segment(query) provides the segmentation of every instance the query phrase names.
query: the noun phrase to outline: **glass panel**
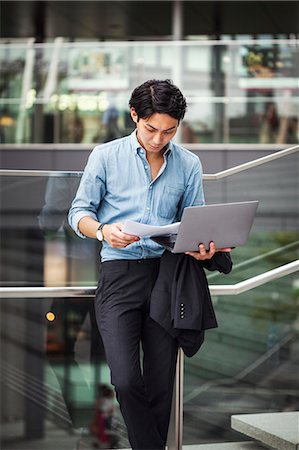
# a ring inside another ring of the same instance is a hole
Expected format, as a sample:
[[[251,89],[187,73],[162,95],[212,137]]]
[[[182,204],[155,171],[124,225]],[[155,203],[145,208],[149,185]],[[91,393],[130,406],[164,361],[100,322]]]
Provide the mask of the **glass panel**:
[[[298,274],[293,274],[237,296],[222,296],[213,298],[219,328],[207,332],[205,342],[199,352],[191,359],[185,359],[184,402],[184,445],[249,440],[230,429],[230,415],[299,410],[298,393],[299,385],[298,374],[299,370],[298,357],[299,334],[297,325],[298,319]]]
[[[298,143],[298,118],[299,114],[298,103],[298,46],[290,44],[276,45],[273,40],[266,43],[235,46],[230,46],[224,59],[224,67],[226,72],[225,85],[225,94],[228,98],[228,105],[227,112],[229,123],[230,142],[290,143]]]
[[[2,85],[1,94],[1,98],[20,98],[21,96],[22,81],[23,73],[25,65],[25,60],[26,54],[24,51],[24,47],[17,47],[9,45],[4,46],[0,46],[0,61]]]
[[[291,40],[244,41],[218,42],[213,41],[149,43],[143,42],[64,43],[60,37],[54,43],[41,45],[0,44],[0,57],[3,86],[0,102],[1,143],[48,142],[92,143],[101,142],[127,134],[132,128],[128,110],[128,103],[132,90],[147,79],[171,78],[179,85],[186,96],[190,110],[187,124],[198,123],[197,127],[213,131],[205,142],[298,143],[299,90],[298,69],[298,44]]]
[[[293,274],[242,294],[233,296],[214,296],[213,301],[218,322],[218,329],[207,331],[205,343],[196,356],[191,359],[185,358],[184,405],[184,445],[248,440],[231,429],[230,418],[233,414],[299,410],[298,397],[299,381],[297,375],[299,369],[297,356],[299,337],[296,325],[298,318],[298,274]],[[232,273],[224,276],[217,273],[206,273],[210,284],[234,284],[298,259],[299,255],[298,190],[298,153],[216,182],[205,182],[206,202],[212,203],[252,200],[258,199],[260,203],[248,243],[243,247],[236,248],[232,254],[234,264]],[[226,153],[226,167],[253,159],[255,155],[240,151],[234,154]]]
[[[2,218],[1,229],[1,280],[2,286],[58,286],[81,285],[95,285],[98,277],[98,260],[99,242],[89,239],[84,240],[80,238],[72,231],[67,222],[67,215],[71,202],[75,195],[80,179],[79,177],[57,177],[1,177],[1,214]]]
[[[234,264],[232,272],[226,276],[215,273],[208,274],[208,279],[211,284],[234,284],[260,274],[297,259],[299,255],[299,200],[298,196],[299,188],[298,170],[299,166],[299,157],[298,153],[268,163],[215,182],[205,181],[205,194],[207,203],[222,203],[255,200],[259,200],[259,205],[248,242],[243,246],[233,250],[232,256]],[[226,161],[228,168],[239,163],[256,158],[247,152],[237,152],[233,155],[227,154],[228,160]],[[233,165],[230,156],[234,161]]]
[[[3,450],[40,449],[81,449],[98,443],[100,430],[95,425],[98,386],[103,385],[100,396],[113,406],[113,423],[110,438],[117,448],[129,448],[125,428],[115,400],[111,398],[109,375],[100,338],[95,324],[92,298],[31,299],[1,299],[1,365],[3,372],[1,385],[2,405],[1,428]],[[213,298],[220,328],[209,332],[204,346],[194,359],[186,359],[184,444],[241,439],[230,430],[230,414],[241,412],[282,410],[299,408],[294,393],[298,387],[294,374],[298,372],[294,356],[298,345],[298,336],[295,331],[297,283],[296,275],[292,275],[238,296]],[[1,286],[95,286],[98,278],[98,259],[99,243],[94,240],[81,240],[69,227],[65,218],[77,188],[80,178],[69,172],[68,176],[34,177],[1,177]],[[228,276],[207,273],[210,284],[233,284],[298,258],[298,154],[284,158],[217,182],[205,182],[206,200],[210,203],[259,199],[260,204],[248,245],[233,251],[234,271]],[[203,166],[211,160],[211,166],[217,171],[216,163],[229,167],[253,158],[253,154],[241,151],[203,154]]]
[[[185,118],[181,125],[181,141],[184,143],[214,143],[215,133],[222,135],[223,133],[223,124],[216,123],[216,112],[217,108],[223,106],[218,103],[206,102],[199,104],[197,100],[192,98],[189,102]]]
[[[2,298],[0,303],[1,317],[1,402],[2,406],[1,419],[1,450],[37,449],[64,450],[102,448],[128,448],[129,444],[127,440],[125,428],[112,388],[101,339],[96,327],[92,299],[85,298],[67,299],[6,299]]]
[[[0,304],[1,340],[1,449],[6,450],[36,449],[67,450],[101,447],[110,448],[129,448],[126,429],[114,395],[101,339],[96,325],[93,298],[16,298],[2,298]],[[76,285],[96,285],[98,274],[98,259],[99,243],[94,240],[83,240],[76,236],[67,224],[67,213],[81,178],[75,176],[25,177],[1,177],[1,286],[42,286],[46,287]]]
[[[1,255],[3,262],[1,266],[1,282],[3,286],[95,286],[98,278],[98,253],[100,249],[100,243],[91,239],[81,239],[71,230],[67,222],[67,213],[81,178],[72,173],[72,176],[32,177],[1,177],[1,213],[2,219],[1,238]],[[297,258],[298,231],[299,227],[297,210],[299,210],[297,191],[299,191],[298,164],[298,153],[289,156],[215,182],[205,181],[204,187],[207,204],[215,203],[254,200],[260,201],[248,243],[244,246],[233,250],[234,268],[232,273],[227,276],[208,274],[210,282],[222,284],[233,284]],[[211,166],[215,172],[224,167],[230,167],[255,158],[260,155],[255,152],[233,150],[233,152],[195,152],[201,157],[203,167]],[[277,249],[281,251],[272,255]]]

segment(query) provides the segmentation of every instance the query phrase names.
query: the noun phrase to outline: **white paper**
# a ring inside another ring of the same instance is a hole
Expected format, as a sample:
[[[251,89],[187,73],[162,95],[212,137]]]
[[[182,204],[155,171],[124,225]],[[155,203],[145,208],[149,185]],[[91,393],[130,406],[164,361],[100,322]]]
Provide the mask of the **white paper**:
[[[180,221],[172,224],[162,226],[158,226],[146,224],[141,223],[129,220],[125,220],[122,231],[125,233],[141,237],[150,236],[156,236],[172,234],[177,234],[180,225]]]

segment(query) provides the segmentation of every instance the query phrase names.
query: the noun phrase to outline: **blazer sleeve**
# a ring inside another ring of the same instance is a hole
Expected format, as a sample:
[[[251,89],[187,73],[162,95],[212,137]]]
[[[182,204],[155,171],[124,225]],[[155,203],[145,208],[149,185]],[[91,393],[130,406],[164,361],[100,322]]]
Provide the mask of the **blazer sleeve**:
[[[207,260],[202,262],[202,263],[204,267],[205,268],[210,271],[218,271],[222,273],[227,274],[231,272],[233,263],[232,262],[230,254],[225,252],[218,252],[217,251],[211,260]]]

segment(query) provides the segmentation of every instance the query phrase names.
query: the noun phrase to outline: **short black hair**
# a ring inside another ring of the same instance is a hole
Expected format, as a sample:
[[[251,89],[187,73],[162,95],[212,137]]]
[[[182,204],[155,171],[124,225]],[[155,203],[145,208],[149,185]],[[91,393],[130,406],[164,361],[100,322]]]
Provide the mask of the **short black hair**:
[[[129,106],[134,108],[138,116],[138,120],[148,118],[155,113],[167,114],[179,121],[183,119],[187,107],[186,100],[179,88],[174,85],[172,81],[168,79],[164,80],[159,80],[153,79],[145,82],[133,90],[129,104]]]

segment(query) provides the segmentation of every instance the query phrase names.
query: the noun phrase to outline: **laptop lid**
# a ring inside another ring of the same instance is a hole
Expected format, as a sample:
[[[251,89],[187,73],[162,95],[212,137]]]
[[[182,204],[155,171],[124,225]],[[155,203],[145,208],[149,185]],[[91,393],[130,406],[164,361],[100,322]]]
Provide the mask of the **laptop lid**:
[[[246,244],[259,201],[249,201],[243,202],[220,204],[216,204],[201,206],[186,207],[183,213],[181,222],[174,246],[171,251],[174,253],[181,253],[187,251],[197,251],[199,243],[203,243],[207,249],[211,241],[215,242],[217,248],[234,247]]]

